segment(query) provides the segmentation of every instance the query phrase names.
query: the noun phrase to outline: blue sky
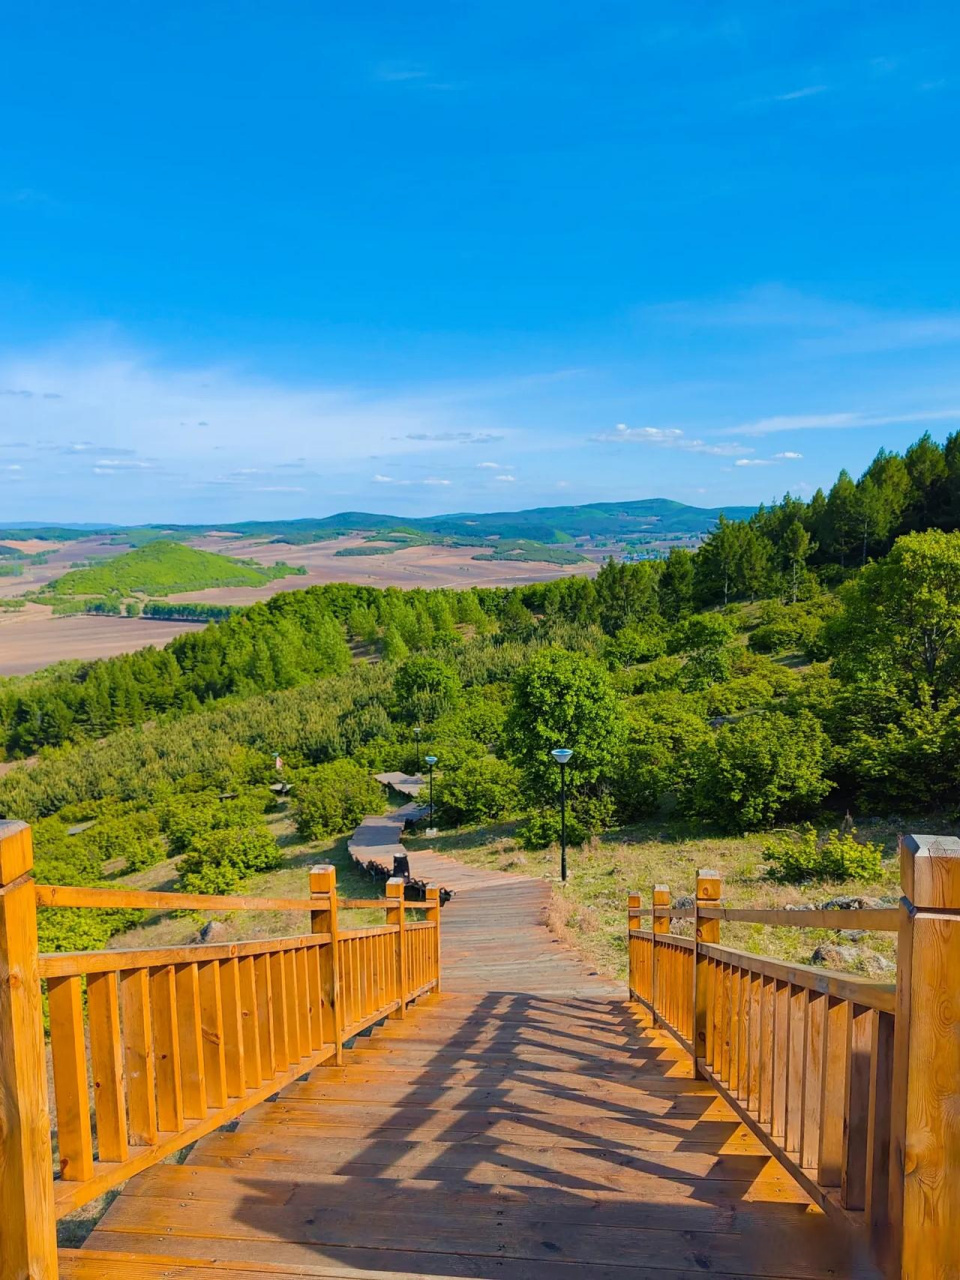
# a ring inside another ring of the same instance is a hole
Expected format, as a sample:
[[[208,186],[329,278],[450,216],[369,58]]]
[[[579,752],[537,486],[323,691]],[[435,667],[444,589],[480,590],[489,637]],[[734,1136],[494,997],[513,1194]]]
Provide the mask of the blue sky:
[[[811,491],[846,465],[856,474],[882,445],[901,449],[927,428],[939,439],[960,426],[958,9],[946,2],[570,3],[561,0],[381,3],[36,3],[5,13],[0,79],[0,520],[197,520],[319,515],[348,508],[417,513],[663,496],[708,506]]]

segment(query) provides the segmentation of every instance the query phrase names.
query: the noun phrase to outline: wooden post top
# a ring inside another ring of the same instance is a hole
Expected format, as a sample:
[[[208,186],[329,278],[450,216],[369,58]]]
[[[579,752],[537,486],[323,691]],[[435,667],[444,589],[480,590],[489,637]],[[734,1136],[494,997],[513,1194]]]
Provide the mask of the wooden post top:
[[[653,886],[652,897],[653,906],[667,906],[671,905],[671,897],[669,887],[664,884],[657,884]]]
[[[17,820],[1,820],[0,825],[0,886],[7,885],[30,871],[33,865],[32,835],[30,827],[27,823]]]
[[[628,908],[639,908],[642,904],[642,894],[638,891],[629,892],[628,899]]]
[[[960,841],[957,837],[917,834],[909,834],[900,836],[901,885],[904,895],[916,909],[960,910]]]
[[[336,868],[330,864],[321,864],[311,868],[309,874],[309,887],[311,894],[330,894],[336,892]]]
[[[425,887],[425,894],[427,901],[438,901],[440,896],[441,889],[439,885],[430,884]]]
[[[386,883],[386,896],[393,898],[401,898],[404,896],[405,882],[402,877],[390,877]]]
[[[709,902],[718,901],[721,896],[722,884],[719,872],[712,869],[700,869],[697,876],[696,889],[696,897],[699,902]]]

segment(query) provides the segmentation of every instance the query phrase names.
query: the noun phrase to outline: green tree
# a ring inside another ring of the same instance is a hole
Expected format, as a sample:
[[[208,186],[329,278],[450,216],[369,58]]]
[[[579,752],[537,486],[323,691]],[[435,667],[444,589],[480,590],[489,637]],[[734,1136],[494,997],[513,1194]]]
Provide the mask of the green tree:
[[[665,620],[672,623],[677,621],[692,609],[694,586],[694,557],[691,552],[677,547],[671,548],[659,579],[657,588],[659,609]]]
[[[782,544],[782,548],[790,573],[792,603],[797,604],[799,585],[807,559],[815,547],[808,532],[799,521],[794,521],[787,530]]]
[[[572,790],[603,789],[622,740],[622,719],[609,675],[595,658],[574,652],[549,647],[535,654],[516,676],[513,683],[513,700],[506,723],[504,740],[513,762],[522,770],[527,791],[534,798],[553,801],[559,793],[559,770],[549,754],[554,747],[568,747],[574,752],[568,775]]]
[[[825,521],[830,550],[838,557],[842,568],[846,563],[846,558],[856,541],[860,523],[859,501],[856,487],[847,470],[842,470],[828,495]]]
[[[456,670],[438,658],[425,655],[415,655],[403,663],[398,669],[395,677],[394,687],[398,716],[409,724],[434,721],[458,702],[461,690],[460,680]]]
[[[515,766],[493,757],[478,757],[474,756],[453,773],[445,773],[436,786],[436,801],[445,825],[459,826],[500,820],[517,812],[521,803],[521,776]]]
[[[791,718],[779,712],[763,712],[720,727],[713,741],[703,745],[697,753],[695,763],[696,780],[692,789],[691,808],[697,815],[715,822],[726,830],[737,832],[771,825],[777,818],[801,816],[821,801],[833,785],[825,776],[829,742],[820,724],[811,714]]]
[[[369,814],[383,812],[384,802],[382,788],[369,773],[349,760],[337,760],[317,767],[295,781],[293,811],[299,833],[306,839],[316,839],[352,830]]]
[[[960,532],[927,531],[901,536],[885,558],[866,567],[842,593],[842,611],[826,625],[825,638],[837,675],[846,680],[883,680],[904,690],[916,705],[928,692],[935,705],[953,691],[960,676]]]

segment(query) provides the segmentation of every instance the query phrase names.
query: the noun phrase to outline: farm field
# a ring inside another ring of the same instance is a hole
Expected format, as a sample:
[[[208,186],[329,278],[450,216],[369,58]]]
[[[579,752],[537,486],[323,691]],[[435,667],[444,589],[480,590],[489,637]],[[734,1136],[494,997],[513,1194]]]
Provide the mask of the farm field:
[[[597,572],[600,562],[561,566],[471,560],[476,548],[418,546],[381,556],[339,557],[334,553],[346,547],[365,545],[362,535],[299,546],[238,537],[227,533],[188,539],[188,546],[237,558],[249,558],[270,566],[281,560],[305,567],[308,573],[275,580],[260,587],[219,587],[168,595],[168,601],[245,605],[270,598],[279,591],[302,590],[310,586],[334,582],[348,582],[366,586],[412,588],[490,586],[511,586]],[[0,611],[0,676],[27,674],[55,662],[70,659],[90,660],[133,651],[148,645],[164,646],[171,638],[204,624],[94,615],[55,616],[48,607],[28,603],[22,610]],[[0,577],[0,597],[12,598],[37,589],[68,572],[74,562],[119,556],[125,549],[104,537],[90,537],[64,544],[49,543],[22,544],[23,551],[44,550],[49,556],[46,564],[26,566],[20,577]]]
[[[27,603],[23,610],[0,612],[0,676],[24,675],[56,662],[72,659],[89,660],[130,652],[152,645],[161,647],[174,637],[205,624],[93,615],[70,615],[55,617],[47,607]]]
[[[335,555],[345,548],[366,545],[362,534],[300,546],[215,535],[190,540],[191,546],[235,557],[248,557],[269,565],[279,560],[306,568],[308,574],[277,581],[264,588],[221,588],[170,596],[171,601],[204,601],[234,604],[244,604],[268,598],[279,590],[295,590],[322,583],[346,582],[375,587],[466,589],[472,586],[512,586],[583,574],[591,576],[599,569],[601,557],[593,564],[582,563],[570,566],[472,560],[478,549],[419,545],[379,556],[347,557]]]

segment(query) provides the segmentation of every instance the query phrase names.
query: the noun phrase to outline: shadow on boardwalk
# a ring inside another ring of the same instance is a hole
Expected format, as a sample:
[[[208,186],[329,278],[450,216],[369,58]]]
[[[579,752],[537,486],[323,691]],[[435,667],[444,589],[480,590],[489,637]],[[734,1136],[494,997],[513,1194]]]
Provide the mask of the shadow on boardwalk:
[[[850,1238],[818,1211],[708,1084],[693,1079],[688,1054],[552,936],[544,923],[550,890],[545,882],[467,867],[437,854],[411,854],[412,874],[456,891],[443,913],[444,991],[356,1042],[341,1067],[322,1067],[244,1117],[234,1132],[219,1131],[199,1143],[184,1166],[159,1165],[130,1182],[83,1249],[64,1262],[69,1277],[245,1277],[261,1275],[503,1277],[507,1280],[618,1280],[762,1277],[803,1278],[873,1276]]]

